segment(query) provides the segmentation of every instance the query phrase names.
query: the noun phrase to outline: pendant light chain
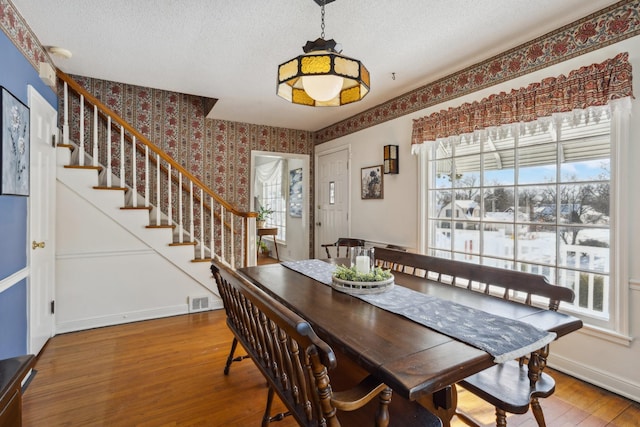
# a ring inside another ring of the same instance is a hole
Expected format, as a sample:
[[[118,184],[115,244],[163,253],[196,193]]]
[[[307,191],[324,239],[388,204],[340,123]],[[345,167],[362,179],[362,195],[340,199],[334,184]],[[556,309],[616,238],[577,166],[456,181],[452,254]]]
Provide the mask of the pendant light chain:
[[[321,38],[324,39],[325,35],[325,0],[323,0],[321,8]]]

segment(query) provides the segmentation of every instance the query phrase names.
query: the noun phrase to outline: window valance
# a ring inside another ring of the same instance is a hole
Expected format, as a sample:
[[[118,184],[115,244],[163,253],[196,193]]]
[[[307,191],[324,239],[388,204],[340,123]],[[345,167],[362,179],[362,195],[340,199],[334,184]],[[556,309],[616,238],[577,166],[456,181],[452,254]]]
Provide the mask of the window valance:
[[[467,134],[482,129],[501,126],[513,123],[526,123],[558,113],[598,106],[606,105],[609,101],[632,96],[632,67],[628,60],[628,53],[624,52],[602,63],[583,67],[573,71],[567,76],[550,77],[521,89],[513,90],[509,93],[502,92],[488,97],[479,102],[467,103],[455,108],[451,108],[414,120],[412,139],[412,145],[450,136]]]

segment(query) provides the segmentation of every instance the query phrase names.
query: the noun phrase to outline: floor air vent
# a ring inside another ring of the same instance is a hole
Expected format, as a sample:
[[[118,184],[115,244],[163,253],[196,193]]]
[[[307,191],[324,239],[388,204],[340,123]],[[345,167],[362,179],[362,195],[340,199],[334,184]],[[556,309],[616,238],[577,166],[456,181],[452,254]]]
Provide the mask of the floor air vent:
[[[191,296],[193,297],[189,297],[189,312],[192,313],[197,312],[206,311],[211,309],[212,303],[210,296],[199,296],[195,297]]]

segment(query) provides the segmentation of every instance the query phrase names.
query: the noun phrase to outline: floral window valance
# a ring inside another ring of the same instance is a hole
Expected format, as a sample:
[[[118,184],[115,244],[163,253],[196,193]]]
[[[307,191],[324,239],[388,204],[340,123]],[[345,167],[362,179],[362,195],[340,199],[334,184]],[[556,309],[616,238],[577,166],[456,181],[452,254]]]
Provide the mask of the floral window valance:
[[[628,60],[628,53],[624,52],[600,64],[593,64],[570,72],[568,76],[551,77],[517,90],[513,90],[509,93],[502,92],[488,97],[478,102],[466,103],[458,107],[445,110],[414,120],[412,139],[412,145],[456,135],[468,134],[478,130],[515,123],[529,122],[557,113],[568,112],[573,110],[605,105],[612,100],[632,96],[632,67]]]

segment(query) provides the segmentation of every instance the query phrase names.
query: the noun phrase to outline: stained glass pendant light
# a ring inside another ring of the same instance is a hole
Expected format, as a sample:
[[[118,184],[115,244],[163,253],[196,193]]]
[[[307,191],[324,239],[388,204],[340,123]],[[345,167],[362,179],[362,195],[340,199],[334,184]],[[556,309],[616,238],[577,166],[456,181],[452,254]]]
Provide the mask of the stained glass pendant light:
[[[277,95],[295,104],[314,106],[340,106],[361,100],[368,93],[370,86],[370,79],[368,71],[361,61],[341,55],[341,50],[336,49],[337,44],[333,39],[325,40],[324,28],[325,6],[325,0],[323,0],[321,6],[321,37],[313,41],[308,41],[303,48],[304,54],[296,57],[278,66]]]

